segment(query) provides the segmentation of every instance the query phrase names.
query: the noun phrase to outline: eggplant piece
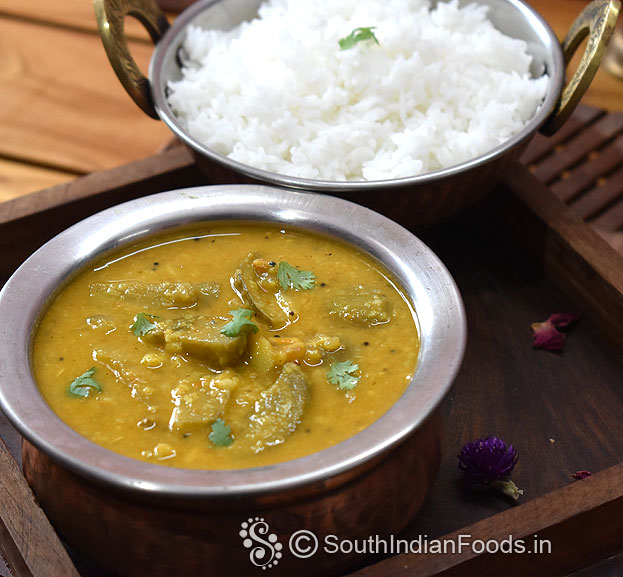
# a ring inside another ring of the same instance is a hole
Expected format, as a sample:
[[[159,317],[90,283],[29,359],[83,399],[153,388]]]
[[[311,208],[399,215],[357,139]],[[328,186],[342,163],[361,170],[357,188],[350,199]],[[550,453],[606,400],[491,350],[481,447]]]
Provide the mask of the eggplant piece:
[[[122,383],[128,387],[132,397],[148,405],[153,394],[153,388],[148,384],[147,379],[140,376],[134,371],[126,367],[123,361],[115,357],[107,351],[101,350],[95,350],[93,353],[93,359],[98,363],[108,369],[115,376],[116,380]]]
[[[169,423],[169,429],[187,433],[208,425],[222,415],[233,392],[239,384],[239,378],[231,371],[227,370],[218,375],[203,376],[198,379],[184,379],[170,392],[175,405],[172,411]]]
[[[295,363],[286,363],[276,381],[268,388],[261,392],[258,399],[255,403],[255,410],[250,416],[246,437],[251,443],[252,449],[256,454],[268,447],[283,443],[289,435],[295,431],[303,416],[311,395],[310,387],[302,370]]]
[[[239,363],[246,352],[248,335],[246,331],[235,337],[230,337],[221,333],[221,328],[227,323],[223,319],[200,316],[186,316],[178,319],[168,320],[153,320],[154,327],[141,337],[144,342],[162,347],[169,353],[178,354],[186,353],[215,369],[222,369]]]
[[[392,318],[394,313],[393,308],[389,300],[381,291],[360,285],[352,290],[337,296],[329,306],[329,315],[336,316],[344,320],[368,327],[389,322]]]
[[[259,317],[268,322],[273,329],[283,328],[289,321],[289,307],[279,290],[279,284],[277,278],[277,264],[259,258],[251,252],[240,264],[233,277],[233,285],[243,300],[245,307],[253,309]]]
[[[143,301],[151,305],[168,308],[173,307],[183,308],[192,306],[201,300],[218,298],[220,291],[220,284],[209,282],[194,285],[190,283],[180,282],[167,282],[151,283],[140,281],[93,282],[90,286],[90,296],[105,295],[117,298]]]

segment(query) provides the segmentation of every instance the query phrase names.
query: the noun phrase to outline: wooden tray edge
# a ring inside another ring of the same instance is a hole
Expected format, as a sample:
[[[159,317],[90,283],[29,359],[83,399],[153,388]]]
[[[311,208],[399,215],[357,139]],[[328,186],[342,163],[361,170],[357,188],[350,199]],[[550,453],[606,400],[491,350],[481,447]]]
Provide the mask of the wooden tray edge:
[[[184,147],[177,147],[147,158],[111,169],[93,173],[20,197],[0,203],[0,226],[73,202],[86,199],[141,183],[185,169],[194,169],[194,164],[190,152]]]
[[[515,197],[515,203],[506,199],[504,206],[500,206],[499,216],[503,224],[540,267],[544,275],[573,301],[583,304],[581,313],[593,315],[607,335],[616,342],[623,341],[623,256],[619,253],[524,167],[517,163],[506,177],[505,184]]]
[[[471,575],[498,575],[503,572],[507,577],[533,575],[563,576],[623,550],[623,463],[600,472],[584,482],[576,482],[441,537],[439,541],[458,544],[461,535],[470,535],[472,540],[500,542],[512,535],[514,539],[524,539],[529,545],[535,538],[547,540],[552,543],[552,554],[493,554],[465,550],[461,553],[437,554],[400,554],[352,573],[348,577],[443,577]],[[623,257],[522,165],[517,162],[506,176],[504,184],[486,208],[489,218],[494,218],[537,263],[545,276],[574,302],[581,303],[585,314],[594,315],[607,335],[619,343],[622,339],[621,328],[623,321]],[[598,534],[589,528],[600,526]]]
[[[623,549],[621,541],[623,512],[623,464],[596,474],[592,479],[567,486],[443,537],[447,539],[469,532],[486,540],[494,539],[498,535],[505,537],[516,528],[526,535],[536,534],[543,539],[551,539],[556,548],[556,539],[572,535],[553,555],[531,555],[529,561],[534,564],[534,571],[526,571],[526,560],[516,564],[506,555],[494,556],[482,554],[396,556],[352,574],[358,577],[382,575],[411,576],[463,575],[477,571],[487,574],[502,570],[509,575],[541,574],[562,575]],[[488,209],[541,266],[546,277],[603,321],[603,329],[610,337],[621,340],[620,327],[623,322],[623,258],[518,162],[508,174],[504,185],[494,192],[493,204]],[[72,203],[78,216],[84,216],[104,206],[163,190],[203,183],[188,151],[182,148],[174,148],[147,159],[110,170],[92,174],[0,205],[0,228],[12,228],[31,218],[38,219],[44,211],[62,212]],[[588,539],[584,528],[596,521],[602,528],[613,527],[617,530],[605,537],[601,531],[599,543]],[[590,487],[590,501],[584,492]]]
[[[623,548],[623,463],[602,471],[589,478],[571,484],[440,538],[439,540],[458,544],[462,536],[470,535],[470,541],[500,542],[512,536],[513,540],[523,539],[527,547],[533,547],[536,539],[551,543],[551,554],[547,554],[547,546],[542,554],[518,553],[480,553],[467,548],[462,552],[446,553],[400,554],[350,574],[348,577],[443,577],[471,575],[504,575],[508,577],[535,575],[561,576],[613,554],[620,552]],[[590,529],[596,525],[601,528],[598,533]],[[590,548],[592,556],[588,559],[585,552]]]
[[[57,575],[65,577],[80,577],[67,552],[42,509],[41,509],[15,461],[4,444],[0,439],[0,552],[16,577],[43,577]]]

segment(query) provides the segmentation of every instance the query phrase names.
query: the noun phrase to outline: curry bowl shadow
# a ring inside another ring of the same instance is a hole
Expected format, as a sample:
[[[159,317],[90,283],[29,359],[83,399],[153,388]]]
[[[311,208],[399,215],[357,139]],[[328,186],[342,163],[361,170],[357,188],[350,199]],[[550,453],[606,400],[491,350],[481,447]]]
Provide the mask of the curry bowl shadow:
[[[460,367],[466,342],[466,323],[461,297],[447,269],[419,239],[396,223],[362,206],[341,199],[257,185],[220,185],[170,191],[128,202],[89,217],[58,235],[38,250],[17,270],[0,293],[0,407],[23,437],[23,472],[56,529],[71,547],[118,574],[136,576],[252,574],[260,566],[270,566],[273,575],[330,575],[362,561],[356,554],[324,551],[322,541],[328,534],[351,540],[394,535],[403,529],[418,510],[437,473],[440,457],[441,422],[439,409]],[[50,301],[88,263],[111,250],[186,225],[213,221],[255,221],[297,228],[336,238],[359,248],[381,263],[397,280],[415,311],[420,342],[416,371],[402,396],[383,416],[357,434],[324,450],[286,462],[245,469],[207,470],[170,467],[140,461],[111,452],[76,433],[57,416],[43,398],[32,374],[33,332]],[[292,552],[302,531],[310,531],[318,538],[318,550],[309,557],[309,542],[301,541],[301,555]],[[256,540],[243,539],[253,528]]]

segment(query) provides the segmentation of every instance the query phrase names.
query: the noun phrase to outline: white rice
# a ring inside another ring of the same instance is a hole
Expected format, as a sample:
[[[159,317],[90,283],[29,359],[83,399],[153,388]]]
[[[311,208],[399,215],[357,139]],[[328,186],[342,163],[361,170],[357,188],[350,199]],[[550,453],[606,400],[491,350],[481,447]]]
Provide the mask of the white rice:
[[[328,180],[382,180],[416,175],[459,164],[484,153],[512,137],[533,117],[547,90],[548,78],[531,79],[529,71],[531,59],[525,42],[502,35],[487,18],[487,7],[471,4],[460,9],[456,1],[442,2],[432,11],[427,0],[269,0],[260,7],[258,18],[227,32],[189,27],[184,45],[187,55],[182,80],[170,83],[169,105],[192,136],[207,146],[244,164],[295,177]],[[350,49],[341,51],[337,42],[356,28],[374,26],[379,45],[368,39]]]

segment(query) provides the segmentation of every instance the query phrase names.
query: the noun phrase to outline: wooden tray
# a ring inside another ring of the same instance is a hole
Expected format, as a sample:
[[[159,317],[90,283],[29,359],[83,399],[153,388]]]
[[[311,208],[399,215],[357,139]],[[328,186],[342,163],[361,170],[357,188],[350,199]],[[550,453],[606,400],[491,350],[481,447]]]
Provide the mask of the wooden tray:
[[[541,135],[535,137],[521,159],[523,164],[560,199],[570,206],[573,212],[582,218],[619,251],[623,254],[623,112],[606,112],[592,107],[580,106],[562,128],[553,137],[547,138]]]
[[[568,575],[590,566],[576,575],[620,575],[623,550],[623,368],[623,258],[524,167],[517,163],[502,185],[468,213],[420,235],[448,266],[464,296],[469,328],[468,346],[463,367],[443,408],[447,426],[443,442],[444,456],[439,475],[422,509],[400,538],[444,539],[456,542],[460,534],[486,540],[525,539],[531,544],[535,537],[551,542],[551,554],[491,555],[465,550],[460,554],[411,554],[365,560],[363,567],[351,575],[362,577],[465,575]],[[175,148],[140,162],[88,176],[0,205],[0,282],[4,282],[25,257],[57,232],[90,214],[116,203],[159,191],[205,183],[185,149]],[[513,478],[526,492],[516,507],[494,495],[464,495],[460,486],[456,455],[466,441],[493,433],[516,445],[520,456]],[[569,337],[562,355],[531,348],[531,322],[546,320],[550,313],[580,310],[584,317]],[[19,437],[4,420],[0,422],[0,435],[19,462]],[[71,554],[83,577],[106,575],[76,554]],[[573,480],[572,473],[584,468],[595,474],[582,482]],[[46,547],[45,543],[33,542],[29,548]]]

